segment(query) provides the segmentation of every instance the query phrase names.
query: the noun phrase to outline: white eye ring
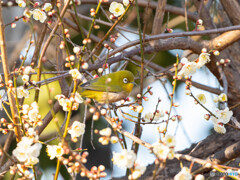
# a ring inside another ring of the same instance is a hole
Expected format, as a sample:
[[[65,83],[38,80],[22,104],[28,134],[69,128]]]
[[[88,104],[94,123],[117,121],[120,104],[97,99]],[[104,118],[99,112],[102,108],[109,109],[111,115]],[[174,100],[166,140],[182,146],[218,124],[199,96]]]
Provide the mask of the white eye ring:
[[[126,83],[124,84],[128,83],[128,79],[127,78],[123,78],[123,83]]]

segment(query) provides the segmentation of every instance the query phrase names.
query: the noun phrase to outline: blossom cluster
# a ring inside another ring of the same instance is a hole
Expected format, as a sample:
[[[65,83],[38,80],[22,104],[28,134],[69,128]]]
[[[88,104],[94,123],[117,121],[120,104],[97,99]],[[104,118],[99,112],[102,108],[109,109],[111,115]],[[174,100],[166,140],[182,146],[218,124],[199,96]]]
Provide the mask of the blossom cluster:
[[[16,88],[16,92],[14,93],[16,93],[18,98],[28,98],[29,96],[29,91],[25,88],[30,84],[35,84],[35,81],[30,81],[30,73],[32,73],[36,71],[30,66],[25,66],[27,67],[22,67],[20,70],[21,75],[22,73],[22,80],[24,84],[24,86],[20,86]],[[9,85],[10,87],[12,86],[10,85]]]
[[[59,103],[63,108],[64,111],[70,111],[71,109],[73,110],[77,110],[79,106],[79,104],[83,102],[83,100],[81,96],[78,92],[75,92],[75,96],[70,96],[72,97],[68,98],[61,94],[62,95],[57,95],[56,94],[55,99],[57,99]]]
[[[70,73],[72,77],[74,80],[78,80],[76,79],[81,80],[83,76],[82,75],[77,69],[73,69],[69,71],[69,75]]]
[[[113,152],[113,159],[112,157],[113,164],[114,164],[121,168],[127,168],[131,169],[131,174],[129,175],[129,179],[137,179],[145,172],[146,168],[146,167],[142,165],[137,161],[136,162],[137,157],[135,153],[132,150],[130,151],[125,150],[127,149],[123,149],[121,153],[117,153]]]
[[[110,127],[106,127],[108,128],[105,128],[99,131],[97,130],[94,131],[95,133],[100,135],[101,137],[97,140],[103,145],[108,145],[110,141],[112,144],[118,143],[117,142],[119,141],[118,137],[114,136],[111,136],[112,132],[111,128]]]
[[[40,155],[40,151],[42,147],[42,144],[40,143],[35,143],[33,138],[31,138],[24,136],[21,141],[17,144],[17,147],[13,150],[13,154],[19,161],[27,164],[28,165],[34,165],[38,163],[39,161],[38,156]]]
[[[145,122],[159,121],[160,118],[164,117],[165,114],[162,109],[158,109],[160,110],[155,110],[157,111],[153,113],[151,112],[147,112],[149,113],[145,114],[144,118]]]
[[[223,110],[221,110],[217,108],[215,108],[213,114],[211,115],[205,115],[205,118],[208,120],[210,117],[213,122],[214,126],[214,129],[217,133],[224,134],[226,133],[226,128],[225,130],[224,124],[227,124],[230,120],[233,114],[233,112],[228,109],[230,108],[227,107]],[[214,98],[214,102],[226,102],[227,100],[227,95],[225,93],[221,93],[220,95]],[[206,102],[206,98],[204,94],[200,94],[196,96],[198,100],[201,104],[205,104]]]
[[[229,108],[227,107],[223,110],[219,110],[221,109],[216,108],[214,111],[215,116],[211,116],[211,120],[213,121],[214,126],[214,130],[219,133],[221,134],[225,134],[226,132],[226,128],[225,130],[224,124],[227,124],[230,120],[233,114],[233,112],[229,110]]]
[[[197,69],[199,69],[207,63],[210,62],[210,54],[205,52],[207,50],[202,50],[203,52],[201,53],[196,61],[190,61],[186,58],[182,58],[181,60],[181,64],[183,65],[182,69],[179,71],[178,75],[181,76],[188,76],[195,73]]]
[[[37,21],[41,21],[39,22],[44,23],[47,18],[47,16],[46,12],[49,12],[52,8],[52,4],[50,3],[46,3],[41,7],[43,8],[37,7],[41,4],[37,2],[34,4],[34,8],[30,10],[28,9],[25,10],[23,14],[25,19],[25,20],[31,18],[31,16]],[[26,3],[22,0],[16,0],[16,1],[20,7],[26,7]]]
[[[23,115],[22,114],[22,118],[25,123],[26,128],[28,129],[30,127],[28,126],[33,127],[40,126],[42,125],[42,121],[41,116],[39,113],[39,107],[37,103],[38,102],[34,102],[29,106],[28,104],[24,104],[22,107],[22,111],[21,111]]]
[[[167,159],[173,159],[174,157],[174,150],[176,143],[175,137],[171,135],[166,135],[163,139],[163,141],[161,142],[157,142],[153,144],[152,145],[153,149],[153,153],[161,160],[165,161]]]
[[[210,112],[210,114],[205,114],[204,118],[207,120],[211,119],[213,121],[214,129],[217,133],[224,134],[226,133],[226,130],[224,125],[228,123],[230,120],[233,114],[233,112],[228,109],[230,108],[226,107],[224,110],[216,108],[215,107],[214,112]],[[227,96],[225,93],[221,93],[219,96],[215,97],[213,101],[217,103],[218,102],[223,103],[227,101]],[[196,104],[201,103],[202,107],[206,102],[206,98],[204,94],[198,94],[196,97],[197,101],[195,101]],[[193,96],[190,89],[191,85],[191,81],[189,78],[186,82],[187,86],[186,87],[186,92],[185,90],[186,95],[190,95]],[[205,109],[207,109],[206,107]]]

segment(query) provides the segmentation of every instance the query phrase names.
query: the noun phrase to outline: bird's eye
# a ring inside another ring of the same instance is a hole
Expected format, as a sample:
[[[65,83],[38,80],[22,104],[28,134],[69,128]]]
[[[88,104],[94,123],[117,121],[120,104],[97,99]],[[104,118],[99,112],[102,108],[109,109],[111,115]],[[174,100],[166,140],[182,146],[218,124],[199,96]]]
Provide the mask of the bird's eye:
[[[126,83],[124,84],[128,83],[128,79],[127,78],[123,78],[123,83]]]

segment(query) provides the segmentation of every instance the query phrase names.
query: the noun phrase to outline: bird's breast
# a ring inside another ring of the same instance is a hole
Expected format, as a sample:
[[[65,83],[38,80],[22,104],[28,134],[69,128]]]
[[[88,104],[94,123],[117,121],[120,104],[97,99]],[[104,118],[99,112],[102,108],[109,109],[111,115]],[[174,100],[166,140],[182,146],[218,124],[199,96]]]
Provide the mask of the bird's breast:
[[[118,101],[127,97],[128,95],[128,93],[126,92],[115,93],[113,92],[103,92],[101,98],[97,100],[99,103],[112,103]]]

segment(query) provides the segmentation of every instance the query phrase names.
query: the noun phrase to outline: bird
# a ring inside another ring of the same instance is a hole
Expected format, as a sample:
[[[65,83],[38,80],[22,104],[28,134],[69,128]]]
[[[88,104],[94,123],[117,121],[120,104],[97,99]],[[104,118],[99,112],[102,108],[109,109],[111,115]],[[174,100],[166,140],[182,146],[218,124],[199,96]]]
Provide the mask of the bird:
[[[80,93],[82,97],[90,98],[96,100],[98,103],[103,104],[116,102],[127,97],[132,90],[134,85],[134,77],[133,73],[127,70],[123,70],[107,74],[95,79],[89,81],[80,85]]]

